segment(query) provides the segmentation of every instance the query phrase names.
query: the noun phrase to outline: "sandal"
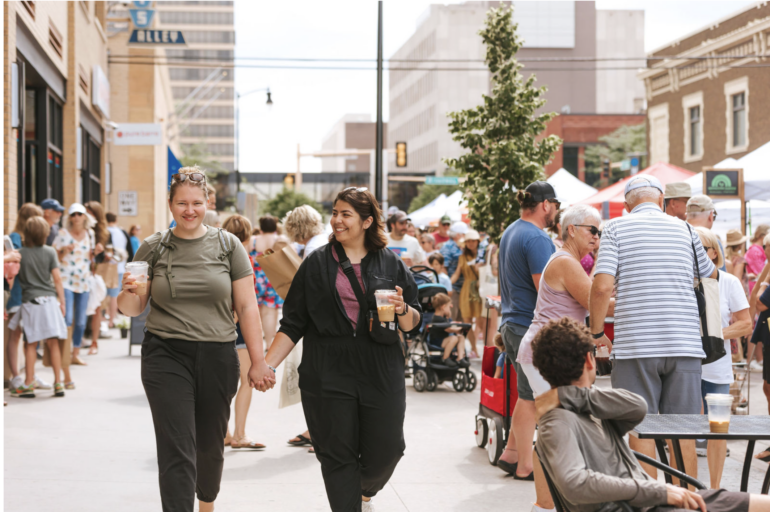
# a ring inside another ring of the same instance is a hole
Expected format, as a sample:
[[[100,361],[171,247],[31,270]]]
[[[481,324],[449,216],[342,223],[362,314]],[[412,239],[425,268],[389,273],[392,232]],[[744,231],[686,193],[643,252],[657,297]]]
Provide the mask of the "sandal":
[[[85,362],[77,356],[73,356],[71,360],[71,364],[74,365],[81,365],[85,366],[88,364]]]
[[[311,440],[303,435],[301,434],[294,437],[297,439],[299,439],[299,441],[289,440],[288,443],[290,445],[300,447],[304,446],[311,445]]]
[[[315,451],[313,447],[312,447],[308,449],[308,453],[315,454]]]
[[[510,475],[515,476],[518,464],[519,463],[510,463],[501,459],[497,461],[497,466],[501,469],[506,472]]]
[[[770,462],[770,447],[768,447],[762,452],[761,452],[755,456],[755,458],[764,462]],[[759,456],[763,454],[768,454],[763,457]]]
[[[253,441],[248,437],[243,437],[240,441],[236,441],[234,437],[230,445],[234,449],[240,449],[242,448],[256,450],[262,450],[267,447],[263,444],[257,443]]]
[[[88,353],[88,355],[97,355],[98,353],[98,347],[96,347],[92,346],[89,350]]]
[[[69,390],[73,390],[76,389],[74,381],[70,382],[68,382],[64,383],[64,385],[65,389]]]

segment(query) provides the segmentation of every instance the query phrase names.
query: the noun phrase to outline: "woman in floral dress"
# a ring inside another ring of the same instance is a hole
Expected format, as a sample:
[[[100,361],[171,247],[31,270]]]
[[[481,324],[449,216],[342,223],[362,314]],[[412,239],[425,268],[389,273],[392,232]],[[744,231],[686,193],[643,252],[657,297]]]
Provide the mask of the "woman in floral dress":
[[[259,219],[261,234],[253,236],[250,254],[256,282],[255,287],[266,346],[268,350],[277,331],[278,311],[283,305],[283,299],[279,296],[256,260],[257,257],[262,255],[269,249],[273,248],[280,237],[277,231],[277,218],[267,215]]]
[[[59,258],[66,303],[66,312],[65,319],[68,327],[73,327],[72,334],[72,364],[85,364],[79,357],[79,353],[87,318],[86,313],[89,295],[89,280],[91,273],[92,241],[88,230],[90,226],[85,207],[78,203],[74,203],[69,208],[66,228],[61,228],[53,243]],[[65,385],[65,389],[74,389],[74,383],[71,378],[68,366],[63,366]]]

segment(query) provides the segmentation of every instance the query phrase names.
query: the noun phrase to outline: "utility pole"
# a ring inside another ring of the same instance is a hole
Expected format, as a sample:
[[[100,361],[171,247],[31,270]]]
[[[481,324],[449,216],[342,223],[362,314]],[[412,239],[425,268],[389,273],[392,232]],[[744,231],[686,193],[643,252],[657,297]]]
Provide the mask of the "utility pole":
[[[383,54],[383,21],[382,17],[383,13],[383,1],[378,0],[378,45],[377,68],[377,105],[376,138],[375,171],[375,197],[382,205],[383,193],[383,185],[382,181],[383,171],[382,163],[383,143],[382,98]]]

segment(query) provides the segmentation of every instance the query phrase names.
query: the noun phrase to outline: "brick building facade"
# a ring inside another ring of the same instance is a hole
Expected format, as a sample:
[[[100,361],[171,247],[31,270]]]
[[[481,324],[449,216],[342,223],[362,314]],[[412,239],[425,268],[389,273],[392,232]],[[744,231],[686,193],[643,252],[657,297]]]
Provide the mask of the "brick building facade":
[[[729,157],[737,159],[752,151],[770,140],[770,69],[766,67],[770,41],[770,2],[761,2],[653,52],[648,55],[648,69],[638,75],[644,81],[648,103],[648,145],[651,163],[666,162],[694,171],[701,171],[703,166],[711,166]]]

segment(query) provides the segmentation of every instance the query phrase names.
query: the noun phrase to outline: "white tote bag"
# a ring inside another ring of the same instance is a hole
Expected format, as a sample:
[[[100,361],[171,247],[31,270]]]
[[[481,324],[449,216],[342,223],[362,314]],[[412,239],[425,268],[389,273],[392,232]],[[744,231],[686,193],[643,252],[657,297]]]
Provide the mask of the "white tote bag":
[[[89,279],[89,290],[90,290],[87,307],[87,315],[93,315],[107,296],[107,288],[103,279],[102,276],[98,275],[92,273]]]
[[[485,302],[488,296],[499,296],[498,283],[498,279],[492,273],[492,269],[490,264],[487,264],[479,268],[479,276],[480,288],[479,293],[483,301]]]
[[[283,375],[281,380],[279,402],[278,408],[284,408],[301,402],[301,396],[299,386],[299,377],[298,368],[301,362],[302,356],[302,340],[300,340],[284,361],[283,368]]]

